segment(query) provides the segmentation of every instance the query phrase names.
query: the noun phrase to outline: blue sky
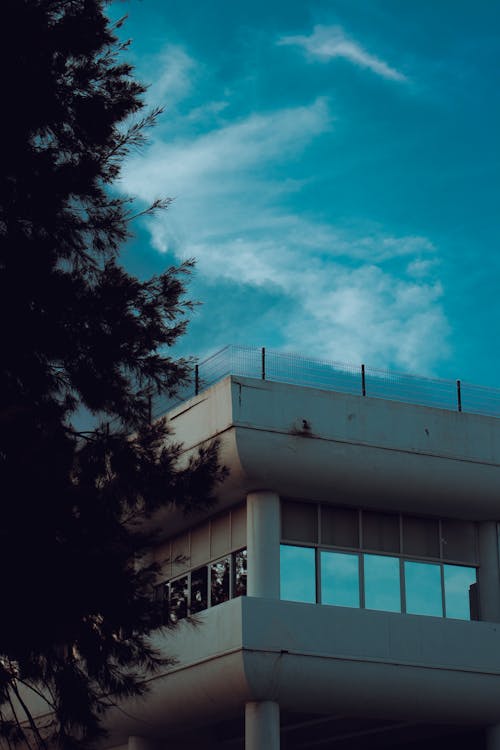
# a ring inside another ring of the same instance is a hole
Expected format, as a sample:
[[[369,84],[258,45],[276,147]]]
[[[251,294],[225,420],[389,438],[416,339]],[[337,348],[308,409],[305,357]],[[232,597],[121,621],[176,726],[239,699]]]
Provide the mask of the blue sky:
[[[499,386],[500,357],[497,337],[500,320],[499,284],[500,126],[500,5],[489,0],[407,0],[304,0],[236,2],[228,0],[128,0],[111,5],[112,18],[129,14],[122,35],[134,40],[128,54],[140,79],[149,84],[148,103],[167,107],[146,148],[128,159],[118,189],[145,203],[163,195],[175,198],[168,211],[136,223],[136,237],[125,249],[124,262],[133,272],[145,277],[189,256],[198,260],[189,295],[202,302],[178,351],[203,356],[228,343],[263,346],[329,359]]]

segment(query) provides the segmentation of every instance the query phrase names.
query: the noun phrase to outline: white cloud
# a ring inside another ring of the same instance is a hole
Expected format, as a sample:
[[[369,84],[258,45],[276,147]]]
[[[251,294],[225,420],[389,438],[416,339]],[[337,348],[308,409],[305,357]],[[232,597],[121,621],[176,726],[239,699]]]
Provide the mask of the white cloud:
[[[152,81],[147,92],[147,100],[149,104],[155,105],[162,104],[172,107],[191,94],[193,83],[193,78],[197,69],[197,65],[194,59],[188,55],[182,47],[168,44],[164,47],[162,52],[147,61],[143,62],[145,79]]]
[[[348,37],[340,26],[325,26],[317,25],[310,36],[299,35],[282,37],[278,42],[279,45],[296,45],[301,47],[310,55],[325,61],[335,58],[343,58],[361,67],[369,69],[376,74],[387,79],[397,81],[407,81],[406,76],[379,58],[369,53],[358,43]]]
[[[199,276],[206,280],[212,298],[206,300],[205,310],[217,306],[219,330],[213,330],[213,341],[247,343],[255,328],[244,330],[236,316],[221,316],[226,301],[218,290],[222,281],[240,292],[242,309],[252,307],[253,300],[271,296],[281,312],[272,325],[285,349],[315,356],[432,374],[435,364],[447,354],[448,325],[441,305],[442,289],[439,282],[422,278],[425,263],[433,260],[435,249],[427,237],[393,235],[380,229],[369,234],[321,223],[287,209],[302,183],[268,177],[273,170],[298,157],[312,141],[333,127],[327,100],[318,100],[310,105],[250,116],[206,133],[170,143],[156,140],[145,154],[129,160],[121,182],[123,190],[148,202],[161,195],[173,195],[176,199],[168,211],[148,220],[153,245],[160,252],[174,253],[178,259],[196,257]],[[269,320],[269,310],[254,307],[256,325]],[[406,260],[406,270],[391,270],[395,265],[400,269],[402,257]]]

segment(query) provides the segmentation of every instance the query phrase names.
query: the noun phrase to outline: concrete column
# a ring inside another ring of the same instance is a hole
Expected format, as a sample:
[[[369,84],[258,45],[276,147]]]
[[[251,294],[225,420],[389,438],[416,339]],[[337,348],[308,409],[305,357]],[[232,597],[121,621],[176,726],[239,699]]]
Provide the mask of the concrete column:
[[[156,746],[151,740],[144,738],[136,736],[129,736],[128,743],[128,750],[156,750]]]
[[[245,706],[245,750],[279,750],[280,746],[280,717],[279,704],[273,701],[263,701],[261,702],[247,702]]]
[[[493,521],[479,522],[479,557],[480,565],[478,573],[480,606],[480,616],[483,621],[500,622],[500,576],[499,553],[497,523]]]
[[[248,596],[279,599],[280,595],[280,501],[277,493],[266,491],[248,493],[247,500],[247,551],[248,569],[247,592]]]
[[[500,750],[500,725],[493,725],[495,726],[488,727],[486,731],[486,750]]]

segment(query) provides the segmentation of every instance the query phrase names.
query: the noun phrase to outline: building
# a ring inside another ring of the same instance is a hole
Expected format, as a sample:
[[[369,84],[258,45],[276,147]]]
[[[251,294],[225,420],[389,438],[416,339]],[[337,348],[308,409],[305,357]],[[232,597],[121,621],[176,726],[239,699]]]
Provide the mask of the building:
[[[147,700],[133,702],[109,716],[110,739],[103,746],[117,750],[163,750],[170,747],[231,750],[363,750],[367,748],[500,750],[500,585],[498,524],[500,517],[500,421],[497,417],[250,377],[229,375],[169,412],[175,436],[188,450],[218,437],[224,462],[231,470],[215,507],[193,518],[171,513],[165,523],[172,535],[152,553],[163,566],[164,580],[157,593],[165,599],[166,617],[179,622],[177,629],[158,635],[158,643],[177,660],[164,673],[152,679]]]

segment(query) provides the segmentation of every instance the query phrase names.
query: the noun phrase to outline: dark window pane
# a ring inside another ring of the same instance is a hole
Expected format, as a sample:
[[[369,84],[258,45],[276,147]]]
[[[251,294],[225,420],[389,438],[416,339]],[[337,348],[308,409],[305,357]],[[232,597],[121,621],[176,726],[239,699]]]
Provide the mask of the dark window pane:
[[[397,515],[363,511],[362,515],[363,541],[363,548],[366,549],[390,552],[400,552],[399,525],[399,516]]]
[[[230,574],[230,558],[228,557],[211,564],[211,607],[228,600],[230,592],[229,588]]]
[[[247,550],[244,549],[234,554],[234,573],[235,577],[234,584],[234,597],[246,595],[247,589]]]
[[[298,502],[284,501],[281,506],[282,522],[282,537],[284,540],[308,542],[315,543],[318,537],[318,525],[317,520],[318,506],[315,504],[304,503]]]
[[[187,616],[188,600],[188,576],[183,577],[170,582],[169,587],[169,619],[173,624]]]
[[[444,519],[442,522],[442,554],[444,559],[461,561],[466,562],[476,562],[476,530],[474,522]]]
[[[349,607],[360,607],[359,577],[359,556],[347,553],[321,551],[321,603]]]
[[[358,510],[331,508],[322,505],[321,510],[321,543],[331,545],[355,548],[359,548],[359,533]]]
[[[280,558],[281,580],[281,599],[292,601],[316,603],[315,549],[311,548],[281,545]]]
[[[154,601],[156,613],[156,617],[157,627],[167,623],[168,613],[169,583],[163,583],[156,586],[154,590]]]
[[[191,591],[190,610],[191,614],[201,611],[207,608],[208,604],[208,577],[207,566],[204,566],[196,570],[191,573]]]
[[[365,554],[364,559],[365,608],[387,611],[396,612],[401,612],[400,580],[399,559],[391,557]]]
[[[441,578],[441,566],[437,564],[405,561],[404,565],[405,577],[406,611],[410,614],[430,615],[439,617],[443,617]]]
[[[439,521],[432,519],[409,517],[403,517],[403,551],[405,554],[422,556],[435,557],[439,558]]]
[[[450,618],[463,619],[467,620],[471,619],[470,598],[469,599],[470,589],[476,582],[476,568],[453,565],[444,565],[445,604],[446,608],[446,616]]]

